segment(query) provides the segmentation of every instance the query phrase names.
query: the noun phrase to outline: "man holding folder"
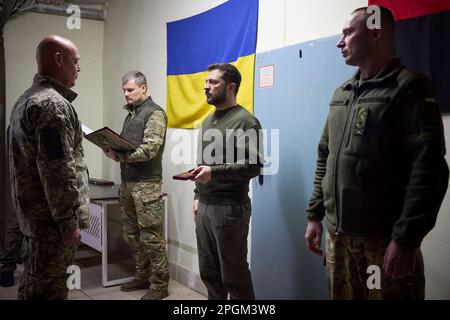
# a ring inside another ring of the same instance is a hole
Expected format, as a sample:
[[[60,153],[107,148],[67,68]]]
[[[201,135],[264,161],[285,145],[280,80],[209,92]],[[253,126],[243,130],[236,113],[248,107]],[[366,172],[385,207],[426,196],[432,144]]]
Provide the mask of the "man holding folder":
[[[121,137],[138,147],[132,152],[119,152],[109,147],[105,152],[108,157],[116,161],[120,162],[121,168],[120,204],[122,213],[123,229],[123,237],[130,247],[136,259],[136,268],[135,279],[121,286],[121,291],[131,291],[150,288],[148,293],[140,299],[147,300],[160,300],[168,295],[167,287],[169,279],[166,244],[162,233],[163,213],[163,203],[161,187],[162,173],[162,157],[164,149],[167,119],[165,112],[147,94],[147,82],[145,76],[139,71],[130,71],[122,77],[123,92],[127,102],[124,108],[128,113],[123,126]]]

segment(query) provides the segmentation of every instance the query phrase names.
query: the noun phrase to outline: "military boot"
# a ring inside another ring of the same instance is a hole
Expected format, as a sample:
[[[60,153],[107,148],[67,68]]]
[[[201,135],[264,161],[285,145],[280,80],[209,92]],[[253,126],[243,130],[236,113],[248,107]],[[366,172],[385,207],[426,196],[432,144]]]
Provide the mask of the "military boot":
[[[142,297],[141,296],[141,300],[160,300],[168,296],[168,292],[167,290],[163,291],[155,291],[151,289],[147,292],[147,294]]]
[[[148,280],[144,280],[134,279],[132,281],[121,285],[121,291],[126,291],[124,292],[133,291],[144,289],[148,289],[150,286],[150,284]]]
[[[0,286],[5,287],[10,287],[14,286],[14,272],[10,271],[5,271],[0,273]]]

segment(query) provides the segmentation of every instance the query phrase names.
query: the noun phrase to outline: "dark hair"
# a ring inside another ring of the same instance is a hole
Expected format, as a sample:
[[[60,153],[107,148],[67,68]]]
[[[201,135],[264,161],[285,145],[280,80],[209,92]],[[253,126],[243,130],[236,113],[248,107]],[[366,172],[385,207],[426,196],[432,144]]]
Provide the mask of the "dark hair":
[[[136,85],[140,86],[144,84],[147,85],[147,81],[145,75],[142,73],[138,71],[128,71],[122,78],[122,84],[125,84],[130,81],[133,80],[135,81]]]
[[[395,19],[392,13],[388,8],[381,6],[376,6],[380,9],[381,21],[381,28],[390,39],[394,37],[395,33],[395,28],[396,24]],[[367,11],[368,7],[363,7],[355,9],[352,13],[352,14],[357,12],[359,11],[363,11],[365,15],[365,22],[370,16],[370,15]]]
[[[242,77],[238,69],[234,66],[228,63],[225,63],[221,64],[212,64],[208,66],[207,71],[218,70],[222,71],[223,73],[222,79],[226,82],[226,84],[232,83],[236,83],[235,90],[235,94],[237,95],[240,85]]]

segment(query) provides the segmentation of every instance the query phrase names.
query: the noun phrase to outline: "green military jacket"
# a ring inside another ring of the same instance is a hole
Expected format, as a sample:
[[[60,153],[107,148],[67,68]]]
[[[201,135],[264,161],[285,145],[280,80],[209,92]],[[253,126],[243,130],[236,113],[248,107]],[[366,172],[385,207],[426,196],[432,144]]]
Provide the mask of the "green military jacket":
[[[78,95],[52,78],[47,78],[41,75],[36,75],[32,86],[19,98],[12,111],[8,133],[8,139],[12,201],[17,215],[21,230],[25,235],[30,237],[54,235],[71,231],[77,228],[87,228],[89,224],[89,191],[87,166],[84,161],[84,153],[82,145],[82,134],[81,125],[76,112],[71,103]]]
[[[418,247],[424,237],[434,226],[439,209],[448,185],[448,167],[444,158],[445,148],[442,120],[438,103],[431,83],[427,78],[404,67],[398,59],[392,59],[386,67],[372,78],[361,83],[359,72],[352,78],[337,89],[331,101],[328,118],[319,145],[314,190],[307,210],[309,219],[325,219],[328,230],[335,233],[343,232],[386,237],[408,246]]]

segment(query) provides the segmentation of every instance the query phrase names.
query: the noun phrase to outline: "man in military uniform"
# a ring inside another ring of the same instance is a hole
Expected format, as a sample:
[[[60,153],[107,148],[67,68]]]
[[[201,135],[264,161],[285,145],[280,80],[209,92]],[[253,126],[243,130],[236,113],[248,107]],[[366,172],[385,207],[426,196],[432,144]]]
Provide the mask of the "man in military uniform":
[[[230,64],[213,64],[208,67],[208,73],[204,89],[208,104],[214,105],[216,109],[202,124],[199,144],[200,152],[198,159],[198,167],[194,170],[196,185],[193,212],[196,228],[200,275],[208,291],[208,300],[227,300],[228,294],[232,300],[255,300],[251,274],[247,261],[247,241],[251,211],[251,202],[249,196],[249,181],[254,177],[259,175],[263,161],[259,147],[261,128],[259,121],[249,112],[235,102],[241,81],[241,75],[238,69]],[[215,132],[220,133],[211,143],[210,134]],[[207,150],[214,150],[209,155]]]
[[[355,76],[337,88],[331,102],[329,114],[319,145],[314,190],[308,210],[308,222],[305,238],[308,249],[321,256],[322,218],[326,220],[326,261],[330,299],[424,299],[425,282],[422,256],[420,250],[422,240],[435,224],[437,215],[448,185],[448,167],[444,157],[445,149],[442,119],[432,84],[425,76],[404,67],[397,58],[390,58],[390,49],[395,33],[395,21],[390,11],[380,7],[381,27],[371,27],[367,7],[353,11],[344,27],[342,36],[337,44],[347,64],[360,67]],[[372,286],[367,285],[368,277],[372,274],[381,281],[373,281]]]
[[[38,46],[36,55],[38,68],[33,84],[19,99],[12,111],[8,136],[11,186],[13,204],[24,239],[24,248],[23,257],[25,270],[20,281],[18,293],[19,299],[66,299],[68,295],[66,268],[74,263],[75,252],[80,241],[80,229],[87,228],[89,221],[88,203],[89,199],[88,175],[83,156],[81,124],[71,103],[78,95],[69,89],[73,87],[80,71],[78,50],[74,43],[62,37],[54,35],[43,39]]]
[[[136,259],[136,270],[134,280],[121,286],[121,291],[131,291],[149,288],[149,292],[140,299],[147,300],[160,300],[168,295],[168,283],[169,279],[166,244],[162,233],[163,217],[163,201],[161,188],[162,180],[162,157],[164,149],[167,120],[166,114],[147,94],[147,82],[145,77],[140,71],[130,71],[124,75],[122,80],[123,90],[127,103],[124,108],[128,113],[123,126],[121,136],[138,147],[134,152],[119,152],[110,148],[104,151],[108,157],[120,163],[121,167],[120,205],[121,205],[124,238],[130,247]]]

